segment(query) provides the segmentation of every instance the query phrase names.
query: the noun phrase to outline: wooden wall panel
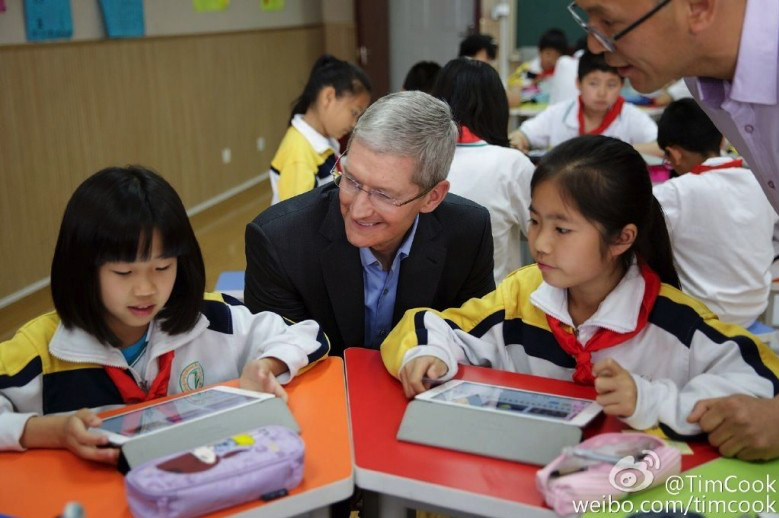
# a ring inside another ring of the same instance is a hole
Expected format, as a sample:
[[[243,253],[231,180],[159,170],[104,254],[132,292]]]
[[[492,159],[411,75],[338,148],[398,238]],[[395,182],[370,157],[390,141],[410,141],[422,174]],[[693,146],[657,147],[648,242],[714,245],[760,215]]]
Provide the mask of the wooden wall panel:
[[[323,50],[323,27],[312,27],[164,38],[0,47],[0,265],[0,300],[49,275],[50,262],[62,212],[71,193],[83,179],[104,166],[138,163],[155,169],[175,186],[187,207],[194,207],[265,172],[287,125],[291,101],[302,89],[311,65]],[[222,149],[231,149],[232,162],[222,164]],[[265,137],[265,151],[257,150],[257,137]]]

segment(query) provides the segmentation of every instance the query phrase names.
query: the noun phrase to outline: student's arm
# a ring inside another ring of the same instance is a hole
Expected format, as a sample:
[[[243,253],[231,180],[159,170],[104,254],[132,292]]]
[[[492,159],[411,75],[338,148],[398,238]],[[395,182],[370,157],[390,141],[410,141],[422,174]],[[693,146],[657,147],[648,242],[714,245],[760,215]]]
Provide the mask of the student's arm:
[[[279,198],[282,201],[292,197],[312,190],[316,184],[315,178],[316,170],[311,168],[311,164],[303,161],[296,161],[285,164],[279,172],[278,188]]]
[[[252,222],[247,225],[245,236],[245,251],[247,262],[244,291],[245,304],[254,313],[262,311],[273,311],[293,321],[300,321],[311,317],[301,297],[283,268],[281,259],[277,255],[276,246],[259,225]]]
[[[529,218],[529,209],[531,201],[531,192],[530,185],[535,168],[531,161],[523,154],[517,153],[513,169],[513,180],[508,186],[510,193],[510,200],[514,221],[518,224],[523,235],[527,237]]]
[[[626,115],[628,123],[626,128],[628,133],[625,140],[641,152],[645,152],[654,156],[664,156],[656,142],[657,138],[657,124],[649,115],[636,106],[626,103],[625,108],[627,111]]]
[[[459,308],[454,308],[439,312],[425,308],[409,310],[381,345],[381,356],[390,375],[400,378],[402,370],[409,369],[404,376],[404,390],[408,384],[418,387],[427,371],[414,365],[418,361],[432,365],[428,357],[433,357],[442,362],[445,369],[437,369],[439,380],[448,380],[456,374],[458,363],[472,364],[500,369],[512,369],[512,364],[503,341],[503,317],[505,313],[500,288],[483,297],[471,299]],[[491,323],[489,329],[479,328],[478,336],[469,333],[485,320]]]
[[[120,451],[116,448],[106,448],[108,437],[87,431],[89,427],[95,427],[100,425],[101,421],[94,413],[87,409],[83,409],[71,415],[37,416],[30,417],[26,422],[24,429],[20,438],[20,446],[25,449],[32,448],[56,448],[67,449],[79,457],[89,460],[107,463],[116,463]]]
[[[669,180],[653,186],[653,194],[661,206],[668,231],[673,244],[674,233],[680,219],[683,204],[677,182]]]
[[[512,147],[526,153],[530,150],[530,144],[527,136],[523,133],[521,129],[518,129],[513,131],[509,134],[510,144]]]
[[[296,323],[284,319],[277,314],[269,311],[251,314],[245,306],[229,306],[232,315],[234,339],[242,344],[241,364],[248,365],[255,361],[255,367],[263,367],[257,372],[267,372],[278,378],[279,382],[286,383],[308,367],[325,358],[329,351],[329,343],[324,333],[314,320],[306,320]]]
[[[533,117],[524,121],[520,126],[518,131],[527,142],[527,149],[520,149],[526,151],[530,149],[547,149],[550,145],[553,124],[564,124],[562,118],[558,118],[557,109],[553,110],[547,108],[540,113]]]
[[[656,141],[652,141],[639,144],[635,144],[633,147],[640,153],[646,155],[658,157],[664,157],[664,152],[659,146]]]
[[[638,394],[635,414],[624,420],[632,427],[642,429],[654,426],[658,423],[665,424],[679,434],[686,435],[701,433],[701,425],[687,421],[695,405],[699,400],[741,394],[770,399],[779,393],[779,360],[773,352],[738,326],[722,323],[712,317],[702,322],[690,338],[689,382],[679,388],[673,381],[666,379],[649,380],[633,375]]]

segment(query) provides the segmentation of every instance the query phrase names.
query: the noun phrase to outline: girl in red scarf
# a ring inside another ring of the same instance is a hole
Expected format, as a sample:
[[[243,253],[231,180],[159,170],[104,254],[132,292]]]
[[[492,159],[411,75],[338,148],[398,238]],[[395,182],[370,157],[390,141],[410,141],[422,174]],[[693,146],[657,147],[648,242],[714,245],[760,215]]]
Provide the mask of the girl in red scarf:
[[[594,385],[605,413],[623,418],[628,425],[640,429],[666,424],[668,433],[698,434],[701,427],[687,420],[697,400],[739,393],[772,398],[779,390],[779,361],[771,351],[740,327],[723,323],[701,303],[678,290],[679,282],[673,263],[669,238],[660,206],[654,197],[644,161],[631,146],[614,138],[589,135],[568,140],[546,155],[537,168],[531,184],[529,246],[537,263],[510,274],[492,294],[440,313],[424,309],[409,311],[382,345],[382,356],[389,371],[400,379],[408,397],[426,389],[423,378],[444,380],[454,376],[459,362],[492,367]]]

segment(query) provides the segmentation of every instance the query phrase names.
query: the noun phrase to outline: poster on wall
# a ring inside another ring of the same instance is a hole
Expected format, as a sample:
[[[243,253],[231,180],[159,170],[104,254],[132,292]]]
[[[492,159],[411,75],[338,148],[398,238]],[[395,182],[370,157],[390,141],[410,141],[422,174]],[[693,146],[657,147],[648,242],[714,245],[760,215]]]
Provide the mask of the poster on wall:
[[[24,0],[24,15],[26,36],[28,41],[39,41],[57,39],[72,38],[73,26],[70,0]]]
[[[6,7],[5,0],[0,0],[0,13],[1,13],[6,11]]]
[[[106,32],[109,38],[117,38],[140,37],[144,36],[145,30],[143,0],[99,0],[102,17]]]
[[[260,0],[260,6],[262,10],[267,11],[275,11],[284,10],[285,0]]]
[[[229,7],[229,0],[193,0],[193,7],[196,12],[223,11]]]

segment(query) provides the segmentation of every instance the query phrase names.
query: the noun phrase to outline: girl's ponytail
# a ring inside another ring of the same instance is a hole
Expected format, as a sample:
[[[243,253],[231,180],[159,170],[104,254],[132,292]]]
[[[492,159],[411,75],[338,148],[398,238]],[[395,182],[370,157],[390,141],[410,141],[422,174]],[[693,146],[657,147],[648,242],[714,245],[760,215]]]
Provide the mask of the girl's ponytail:
[[[680,289],[680,281],[674,266],[672,247],[662,208],[656,198],[652,195],[652,202],[650,210],[650,219],[648,227],[640,232],[634,246],[636,254],[648,264],[650,268],[658,274],[662,282]]]
[[[317,59],[312,68],[306,85],[300,96],[294,101],[290,117],[290,123],[296,114],[305,114],[316,101],[320,91],[327,86],[332,86],[335,90],[336,96],[339,97],[346,92],[353,94],[359,94],[363,92],[370,92],[372,87],[370,81],[365,73],[355,65],[339,59],[329,54],[324,54]]]

